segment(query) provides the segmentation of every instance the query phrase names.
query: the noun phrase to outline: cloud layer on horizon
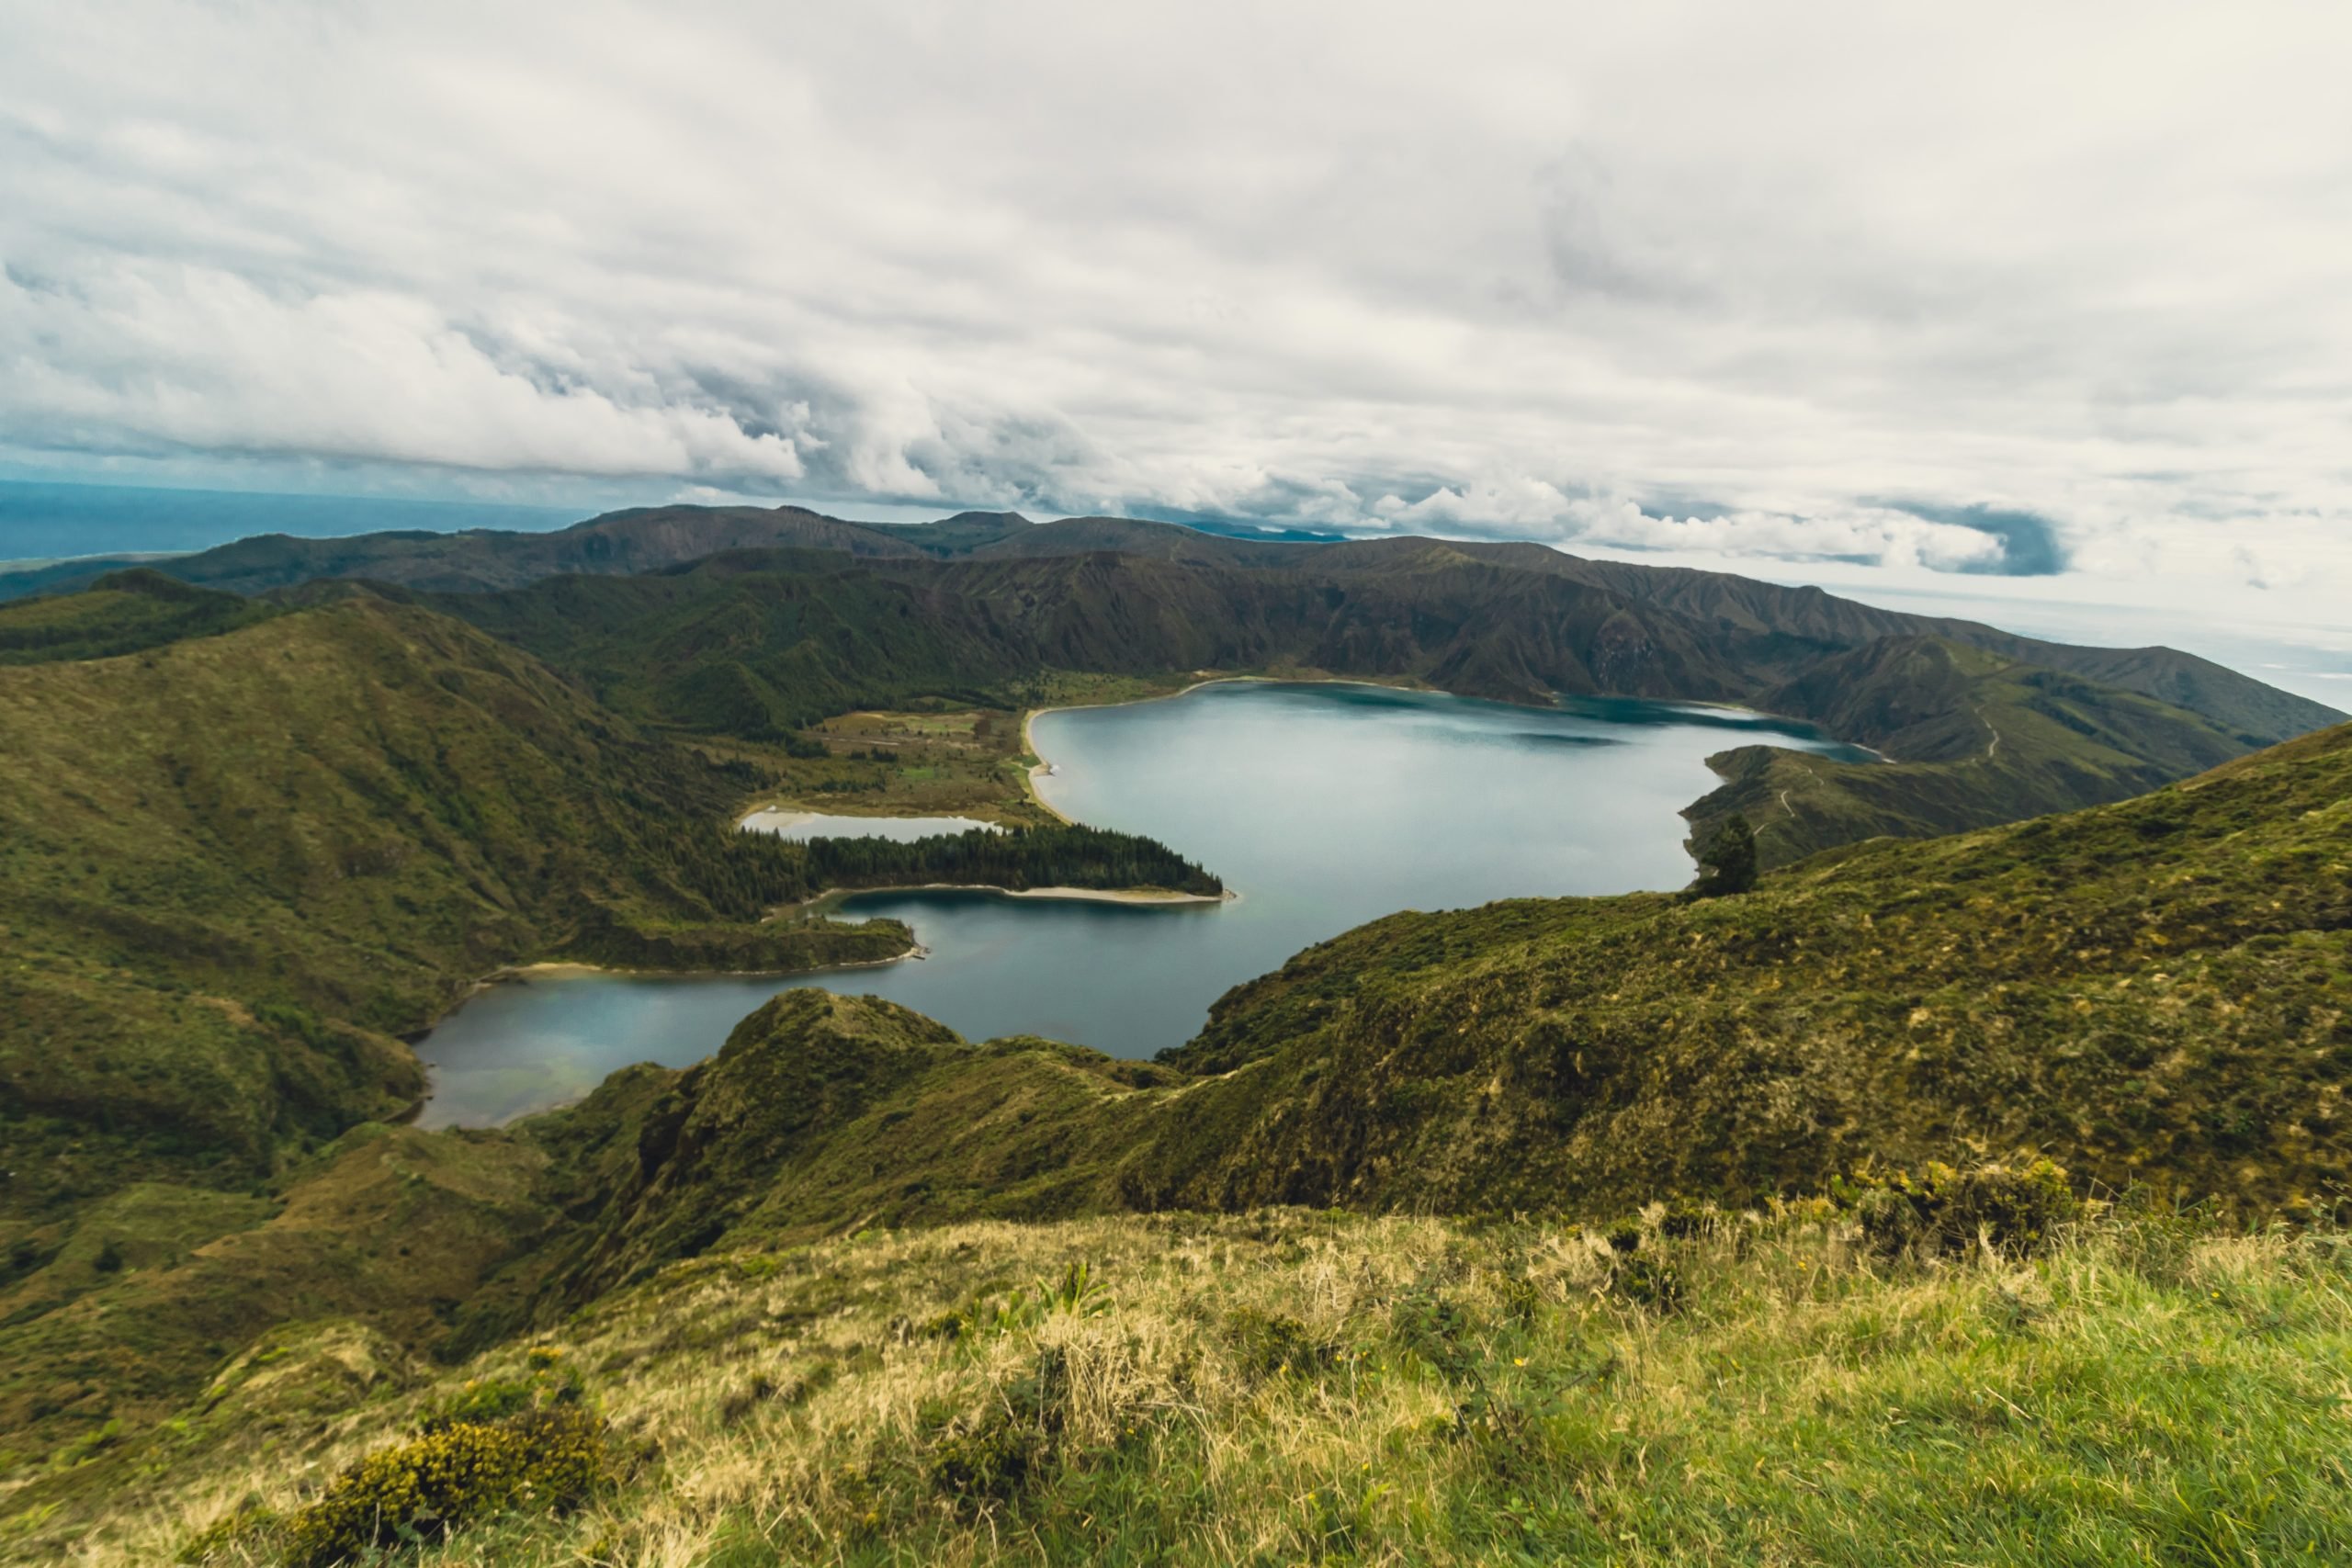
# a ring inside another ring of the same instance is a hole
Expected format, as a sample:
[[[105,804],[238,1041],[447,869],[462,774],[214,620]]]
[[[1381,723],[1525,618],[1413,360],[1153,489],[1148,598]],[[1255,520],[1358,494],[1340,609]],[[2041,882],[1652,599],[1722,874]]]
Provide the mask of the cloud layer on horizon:
[[[2352,17],[2303,7],[2146,6],[2123,14],[1996,5],[1942,16],[1857,4],[1782,14],[1739,6],[1057,6],[665,8],[607,5],[0,4],[0,447],[53,461],[140,457],[426,468],[461,488],[514,473],[672,481],[745,492],[1515,535],[1597,547],[1999,573],[2089,572],[2352,592],[2341,539],[2352,510],[2352,105],[2335,79]]]

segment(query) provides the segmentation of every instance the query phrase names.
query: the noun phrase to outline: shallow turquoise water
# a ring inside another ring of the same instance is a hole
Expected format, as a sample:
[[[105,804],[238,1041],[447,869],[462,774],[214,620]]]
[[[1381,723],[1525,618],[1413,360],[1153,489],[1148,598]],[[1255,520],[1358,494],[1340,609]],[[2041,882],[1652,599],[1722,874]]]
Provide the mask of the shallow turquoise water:
[[[1798,729],[1724,711],[1609,699],[1540,710],[1363,685],[1231,683],[1159,702],[1041,715],[1032,728],[1037,750],[1056,766],[1040,791],[1074,819],[1153,835],[1218,873],[1240,898],[1222,906],[1145,908],[949,892],[861,895],[842,907],[847,918],[889,916],[909,921],[930,956],[881,967],[792,977],[563,976],[499,986],[469,1000],[419,1047],[436,1072],[424,1125],[484,1124],[574,1097],[620,1066],[649,1060],[681,1066],[715,1051],[736,1021],[782,987],[809,984],[882,996],[933,1016],[973,1039],[1027,1032],[1141,1057],[1190,1038],[1223,991],[1351,927],[1399,909],[1462,908],[1510,897],[1608,893],[1680,886],[1692,875],[1678,810],[1715,785],[1705,756],[1757,739],[1848,757],[1860,754]]]

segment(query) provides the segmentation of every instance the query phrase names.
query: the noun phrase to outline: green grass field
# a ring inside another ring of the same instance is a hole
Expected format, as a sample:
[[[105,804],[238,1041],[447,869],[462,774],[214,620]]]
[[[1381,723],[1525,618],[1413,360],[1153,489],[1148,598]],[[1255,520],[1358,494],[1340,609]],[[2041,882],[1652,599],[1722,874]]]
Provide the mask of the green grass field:
[[[332,1323],[277,1341],[270,1378],[245,1365],[157,1438],[24,1489],[1,1536],[29,1560],[71,1540],[88,1564],[164,1562],[224,1517],[210,1562],[268,1561],[290,1516],[345,1464],[400,1444],[424,1416],[571,1370],[609,1430],[603,1481],[568,1512],[516,1506],[419,1553],[419,1564],[1116,1563],[2338,1563],[2352,1554],[2352,1246],[2337,1232],[2235,1234],[2163,1213],[2108,1213],[2062,1232],[2035,1258],[1971,1248],[1943,1262],[1883,1256],[1826,1203],[1740,1216],[1650,1216],[1612,1235],[1542,1224],[1265,1213],[953,1226],[690,1260],[597,1304],[544,1340],[434,1374]],[[78,1521],[94,1490],[106,1499],[96,1532]]]

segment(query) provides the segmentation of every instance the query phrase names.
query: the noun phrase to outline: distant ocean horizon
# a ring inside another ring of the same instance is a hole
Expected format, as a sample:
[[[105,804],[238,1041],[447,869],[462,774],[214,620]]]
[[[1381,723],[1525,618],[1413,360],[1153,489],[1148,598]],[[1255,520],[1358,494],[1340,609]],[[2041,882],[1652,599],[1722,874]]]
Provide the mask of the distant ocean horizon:
[[[387,530],[419,530],[445,533],[478,528],[538,533],[563,527],[594,514],[597,508],[275,492],[141,487],[0,479],[0,563],[114,555],[169,555],[197,551],[251,536],[275,534],[324,539]]]

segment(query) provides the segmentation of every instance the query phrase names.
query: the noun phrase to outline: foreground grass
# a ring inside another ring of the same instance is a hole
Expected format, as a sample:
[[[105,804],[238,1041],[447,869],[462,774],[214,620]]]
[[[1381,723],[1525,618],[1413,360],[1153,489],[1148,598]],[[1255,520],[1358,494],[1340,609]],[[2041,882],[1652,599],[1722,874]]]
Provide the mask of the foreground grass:
[[[963,1225],[686,1262],[581,1314],[555,1340],[613,1428],[616,1480],[568,1517],[509,1514],[420,1550],[421,1563],[1588,1562],[2319,1563],[2352,1560],[2351,1255],[2335,1235],[2229,1235],[2168,1217],[2105,1217],[2074,1229],[2040,1258],[1926,1262],[1872,1258],[1834,1213],[1803,1209],[1685,1226],[1654,1212],[1636,1245],[1555,1225],[1265,1213]],[[0,1504],[15,1550],[96,1563],[158,1562],[240,1505],[294,1507],[347,1463],[400,1440],[466,1384],[533,1376],[518,1346],[435,1381],[383,1368],[353,1410],[325,1412],[313,1368],[356,1362],[346,1329],[281,1342],[272,1365],[294,1401],[279,1415],[232,1370],[181,1436],[113,1461],[102,1487],[34,1486]],[[214,1561],[268,1561],[266,1537],[250,1537]]]

